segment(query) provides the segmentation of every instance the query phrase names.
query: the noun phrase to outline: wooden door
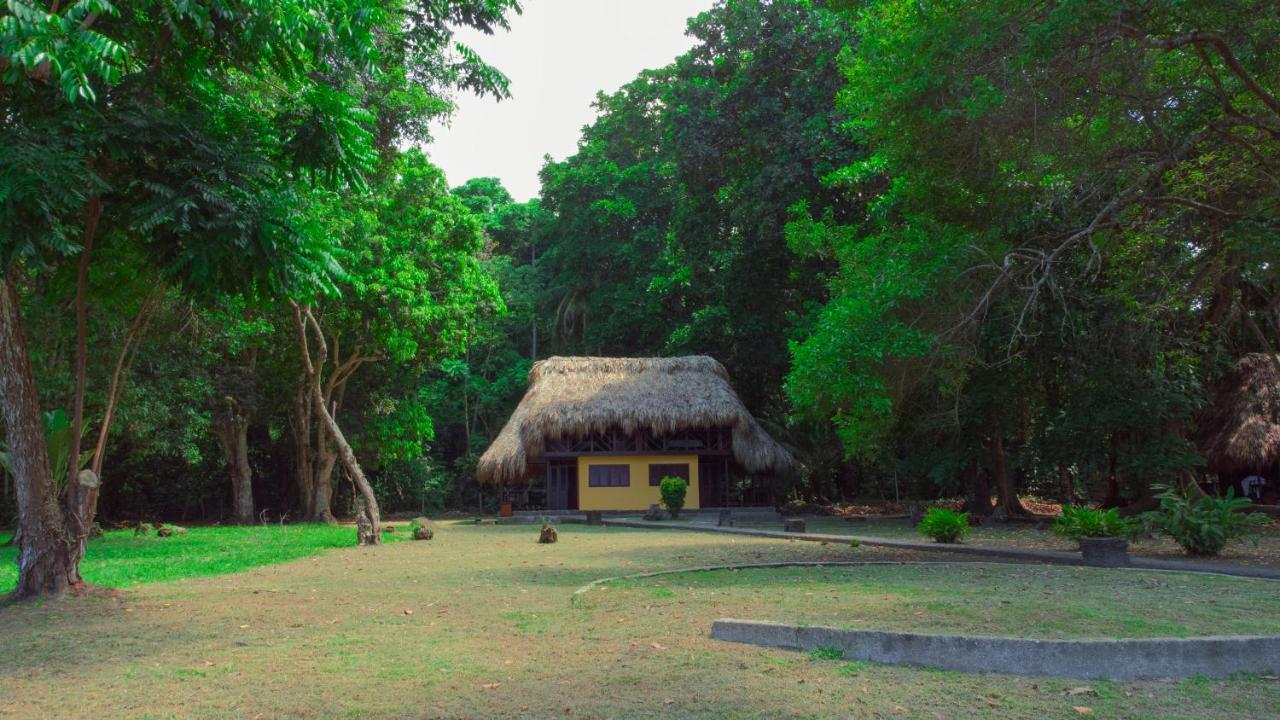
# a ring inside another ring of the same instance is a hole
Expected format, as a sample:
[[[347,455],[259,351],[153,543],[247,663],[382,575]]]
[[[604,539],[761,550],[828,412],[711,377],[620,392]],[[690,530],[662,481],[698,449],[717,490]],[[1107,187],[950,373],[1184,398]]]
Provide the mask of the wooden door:
[[[575,475],[575,467],[570,465],[554,465],[548,465],[547,486],[547,497],[546,504],[548,510],[569,510],[570,489]]]

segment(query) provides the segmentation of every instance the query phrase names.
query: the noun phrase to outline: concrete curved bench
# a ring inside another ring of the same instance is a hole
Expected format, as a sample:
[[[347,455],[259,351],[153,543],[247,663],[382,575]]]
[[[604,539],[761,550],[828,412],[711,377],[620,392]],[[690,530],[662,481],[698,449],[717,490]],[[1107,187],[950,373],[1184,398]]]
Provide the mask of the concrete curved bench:
[[[725,618],[712,622],[712,639],[802,651],[829,648],[839,649],[847,659],[966,672],[982,672],[1071,678],[1124,680],[1148,678],[1180,678],[1280,671],[1280,636],[1206,636],[1202,637],[1104,640],[1055,640],[867,631]],[[599,578],[575,590],[570,602],[574,604],[595,587],[617,581],[690,573],[767,568],[971,564],[951,562],[875,561],[787,561],[779,562],[699,566]],[[1130,568],[1118,571],[1165,573],[1178,571]],[[1252,581],[1275,582],[1266,578]]]
[[[847,659],[899,665],[910,665],[965,672],[982,672],[1075,678],[1126,680],[1148,678],[1178,678],[1266,672],[1280,669],[1280,636],[1211,636],[1194,638],[1097,640],[1045,640],[1014,638],[957,636],[855,630],[720,618],[713,623],[711,637],[717,640],[804,651],[820,648],[838,648]]]

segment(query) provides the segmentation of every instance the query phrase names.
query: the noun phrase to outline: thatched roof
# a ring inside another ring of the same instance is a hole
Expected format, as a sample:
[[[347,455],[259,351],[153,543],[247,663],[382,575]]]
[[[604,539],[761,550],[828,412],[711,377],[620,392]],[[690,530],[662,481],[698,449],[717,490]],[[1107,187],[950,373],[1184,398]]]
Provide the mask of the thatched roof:
[[[644,428],[658,435],[692,429],[722,427],[731,429],[734,459],[746,470],[753,473],[784,471],[794,466],[794,458],[759,426],[730,386],[728,375],[721,363],[705,355],[668,358],[553,357],[536,363],[530,371],[528,391],[498,436],[479,460],[476,473],[481,483],[512,482],[525,478],[528,459],[542,455],[546,442],[562,438],[577,438],[616,427],[629,434]]]
[[[1245,355],[1224,377],[1217,387],[1213,403],[1204,410],[1198,420],[1197,444],[1206,457],[1210,469],[1217,472],[1259,471],[1280,459],[1280,357],[1259,353]]]

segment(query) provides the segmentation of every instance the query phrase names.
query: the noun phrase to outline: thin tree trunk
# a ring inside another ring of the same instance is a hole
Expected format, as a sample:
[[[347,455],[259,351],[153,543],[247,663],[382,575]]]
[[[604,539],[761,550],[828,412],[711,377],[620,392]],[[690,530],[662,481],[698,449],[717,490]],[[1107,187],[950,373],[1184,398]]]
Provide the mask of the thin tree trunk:
[[[326,405],[321,388],[319,369],[323,367],[327,359],[328,349],[323,333],[309,307],[305,308],[296,303],[291,303],[294,311],[295,327],[298,334],[304,367],[310,381],[312,400],[318,415],[330,434],[338,451],[339,456],[358,494],[357,507],[358,544],[363,545],[381,545],[380,511],[373,489],[363,474],[353,450]],[[308,326],[314,332],[318,358],[312,360],[308,337]]]
[[[315,474],[312,485],[313,494],[311,513],[308,519],[314,522],[335,523],[336,519],[332,512],[332,479],[338,456],[334,446],[334,442],[323,423],[317,428],[318,440],[315,449],[316,460],[313,464]]]
[[[217,421],[217,435],[222,448],[232,489],[232,511],[234,523],[251,525],[254,521],[254,503],[252,491],[252,471],[249,463],[247,433],[249,418],[242,405],[231,396],[223,398],[224,407]]]
[[[989,446],[993,480],[996,487],[997,498],[996,510],[1001,511],[1007,517],[1029,514],[1026,509],[1017,498],[1004,449],[1004,441],[1002,433],[995,433],[990,441]]]
[[[83,471],[77,475],[77,486],[73,494],[68,495],[69,506],[84,531],[77,543],[76,551],[83,557],[85,542],[95,522],[106,443],[122,388],[149,322],[158,294],[154,293],[147,297],[139,311],[132,320],[116,362],[108,393],[107,402],[88,471]]]
[[[74,554],[83,557],[85,543],[90,533],[92,520],[88,517],[96,500],[98,485],[96,475],[89,482],[80,482],[80,458],[83,430],[87,367],[87,286],[91,252],[102,209],[101,196],[93,195],[87,200],[85,225],[78,267],[75,305],[76,319],[76,340],[74,369],[75,389],[73,401],[69,458],[63,490],[68,526],[72,533]]]
[[[976,463],[966,467],[963,472],[965,479],[965,485],[968,496],[964,507],[965,511],[984,517],[990,515],[993,509],[991,501],[991,491],[989,482]]]
[[[19,572],[14,598],[29,598],[60,595],[80,583],[79,557],[72,552],[62,510],[59,506],[49,463],[38,396],[17,294],[12,277],[8,276],[0,296],[0,405],[12,458],[18,513]]]
[[[309,379],[304,370],[299,377],[290,420],[293,437],[295,464],[295,472],[303,518],[311,521],[315,512],[315,505],[313,449],[313,410],[311,406],[311,399]]]
[[[90,465],[95,474],[101,476],[104,462],[106,444],[120,396],[142,339],[145,335],[160,296],[159,290],[152,292],[144,301],[138,312],[132,320],[117,358],[108,393],[107,402]]]
[[[1061,491],[1061,500],[1066,505],[1073,505],[1077,504],[1078,499],[1076,494],[1074,478],[1067,463],[1058,463],[1057,469]]]

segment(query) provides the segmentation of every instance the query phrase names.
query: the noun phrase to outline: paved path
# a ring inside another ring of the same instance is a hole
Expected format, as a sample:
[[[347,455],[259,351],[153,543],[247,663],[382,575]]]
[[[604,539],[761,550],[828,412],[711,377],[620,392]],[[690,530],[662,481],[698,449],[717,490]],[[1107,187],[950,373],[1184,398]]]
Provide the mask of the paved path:
[[[606,526],[646,529],[680,530],[819,542],[846,544],[855,539],[862,545],[894,548],[914,551],[952,553],[977,556],[1071,565],[1082,565],[1081,557],[1077,552],[925,542],[868,536],[813,533],[797,533],[759,529],[715,526],[700,523],[672,524],[620,519],[605,519]],[[1206,573],[1280,580],[1280,569],[1244,566],[1219,563],[1159,559],[1131,556],[1131,567],[1140,569]]]

